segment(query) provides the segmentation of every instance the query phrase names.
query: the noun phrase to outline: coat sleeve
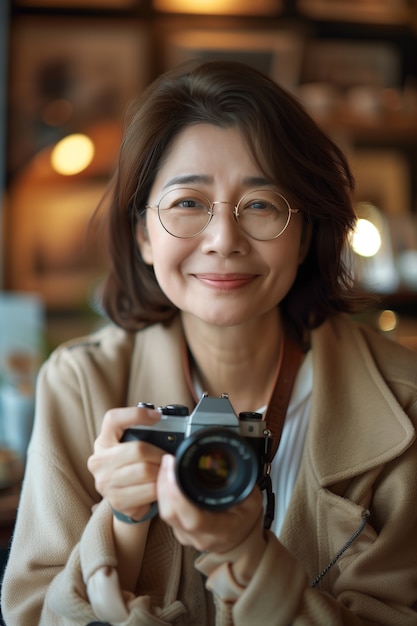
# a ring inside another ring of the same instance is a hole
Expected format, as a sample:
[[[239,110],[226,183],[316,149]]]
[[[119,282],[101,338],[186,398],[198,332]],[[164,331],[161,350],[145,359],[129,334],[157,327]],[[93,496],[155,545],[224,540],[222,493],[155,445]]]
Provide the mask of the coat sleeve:
[[[27,457],[27,462],[10,554],[2,585],[2,611],[8,626],[72,626],[98,620],[89,604],[80,564],[80,542],[90,521],[95,519],[93,511],[100,499],[94,487],[94,480],[87,468],[87,462],[105,412],[110,408],[124,405],[126,389],[125,363],[130,363],[128,358],[120,359],[120,347],[102,346],[97,351],[97,341],[59,348],[41,368],[37,384],[35,422]],[[68,584],[65,597],[58,591],[60,579]],[[60,614],[55,610],[60,602],[67,603],[66,610]],[[121,360],[118,368],[108,366],[114,359]]]
[[[7,625],[67,625],[75,623],[58,617],[48,606],[48,590],[53,580],[64,568],[74,547],[78,543],[98,496],[94,488],[93,480],[86,467],[86,460],[91,452],[95,434],[94,422],[92,418],[89,381],[73,360],[71,351],[62,349],[55,353],[41,369],[38,379],[34,428],[28,451],[26,469],[11,548],[2,588],[2,608]],[[82,585],[78,590],[86,598]]]
[[[117,564],[112,537],[112,510],[104,499],[96,508],[88,523],[79,542],[72,551],[66,566],[54,579],[48,591],[47,604],[63,618],[67,618],[78,624],[86,624],[91,621],[103,620],[106,624],[116,624],[120,626],[168,626],[180,616],[186,613],[186,609],[180,601],[174,599],[163,607],[156,606],[151,596],[144,594],[137,597],[133,594],[120,589],[117,571]]]
[[[130,363],[128,354],[115,355],[112,347],[93,344],[59,348],[41,368],[38,379],[35,424],[28,452],[26,469],[15,529],[2,589],[2,610],[7,626],[83,626],[101,619],[90,603],[87,590],[88,577],[96,570],[116,567],[112,530],[112,515],[109,507],[95,490],[93,478],[86,466],[104,415],[109,408],[125,405],[127,372]],[[123,626],[161,626],[170,624],[186,610],[174,596],[168,598],[161,589],[161,595],[151,600],[147,592],[138,598],[123,596],[128,608],[128,618],[122,622]]]

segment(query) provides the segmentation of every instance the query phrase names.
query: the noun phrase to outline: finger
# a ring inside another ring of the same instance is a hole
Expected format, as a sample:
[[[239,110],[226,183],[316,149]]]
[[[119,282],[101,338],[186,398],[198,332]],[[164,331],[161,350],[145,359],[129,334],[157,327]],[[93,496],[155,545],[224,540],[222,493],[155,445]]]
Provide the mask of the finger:
[[[194,508],[189,501],[183,494],[178,486],[175,475],[175,457],[168,454],[163,454],[157,480],[157,490],[160,516],[166,521],[172,525],[178,517],[178,511],[182,512],[184,516],[191,512],[190,509]]]
[[[94,453],[87,459],[87,466],[90,472],[101,482],[100,477],[104,480],[110,482],[118,477],[121,484],[128,482],[129,483],[139,480],[141,476],[146,476],[147,469],[152,475],[152,480],[156,480],[162,456],[164,454],[162,450],[155,446],[146,442],[138,441],[119,443],[109,447],[104,447],[97,441],[95,445]]]
[[[182,543],[189,546],[192,542],[191,538],[185,542],[186,535],[201,531],[204,533],[206,529],[211,531],[217,520],[217,514],[200,508],[185,496],[178,485],[175,474],[175,457],[165,454],[162,459],[157,481],[157,494],[160,517],[170,525],[176,533],[180,533],[182,537]]]
[[[152,502],[156,500],[156,482],[159,470],[161,457],[163,452],[157,448],[148,444],[142,444],[143,448],[149,452],[146,456],[146,461],[138,460],[136,455],[131,460],[127,454],[120,455],[119,451],[121,447],[131,448],[131,444],[120,444],[112,448],[106,449],[102,455],[95,454],[89,459],[88,466],[95,479],[95,485],[98,492],[109,500],[113,508],[131,516],[136,508]],[[114,455],[116,448],[118,455]],[[137,447],[134,442],[133,448]],[[117,457],[112,460],[112,456]]]
[[[110,410],[106,413],[103,420],[100,434],[98,440],[101,446],[105,447],[114,445],[119,442],[122,437],[125,430],[132,426],[138,426],[142,425],[151,426],[158,422],[161,416],[160,412],[154,409],[142,407],[125,407]]]
[[[199,550],[204,550],[211,542],[211,534],[215,523],[214,514],[208,511],[204,511],[195,506],[191,501],[184,496],[177,484],[175,474],[175,458],[169,455],[165,455],[162,460],[157,482],[157,491],[159,515],[166,523],[170,525],[177,540],[184,546],[193,546]],[[210,539],[207,538],[208,531]]]

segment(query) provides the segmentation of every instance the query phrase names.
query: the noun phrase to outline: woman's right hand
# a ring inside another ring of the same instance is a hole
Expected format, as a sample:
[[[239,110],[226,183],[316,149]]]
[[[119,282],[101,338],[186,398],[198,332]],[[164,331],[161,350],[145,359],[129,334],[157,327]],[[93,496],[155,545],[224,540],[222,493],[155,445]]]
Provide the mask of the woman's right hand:
[[[151,503],[157,500],[156,482],[163,454],[162,450],[148,443],[138,441],[120,442],[125,429],[132,426],[141,425],[153,426],[160,418],[160,413],[153,409],[133,407],[111,409],[105,414],[100,433],[94,444],[94,453],[88,458],[88,468],[94,477],[96,489],[102,497],[107,499],[112,508],[134,519],[139,519],[147,513]]]

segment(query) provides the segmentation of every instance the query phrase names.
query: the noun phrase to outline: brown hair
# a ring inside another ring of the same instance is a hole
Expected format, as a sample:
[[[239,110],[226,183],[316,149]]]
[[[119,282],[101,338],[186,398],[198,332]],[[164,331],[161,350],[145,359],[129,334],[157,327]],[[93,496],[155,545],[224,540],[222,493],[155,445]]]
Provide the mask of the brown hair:
[[[317,326],[330,315],[339,311],[351,311],[356,301],[351,279],[343,260],[343,253],[348,235],[354,224],[355,217],[351,202],[353,178],[343,153],[320,129],[295,98],[262,73],[241,63],[213,61],[192,67],[177,69],[160,76],[132,106],[131,120],[126,129],[120,152],[118,167],[111,185],[109,216],[109,248],[111,265],[103,296],[103,305],[107,314],[116,324],[133,331],[150,324],[171,319],[177,310],[160,289],[152,268],[146,265],[140,255],[134,233],[140,210],[144,207],[157,172],[174,138],[190,124],[207,123],[240,129],[249,145],[260,168],[271,181],[281,186],[295,200],[311,230],[311,244],[291,289],[281,304],[282,309],[300,331]]]

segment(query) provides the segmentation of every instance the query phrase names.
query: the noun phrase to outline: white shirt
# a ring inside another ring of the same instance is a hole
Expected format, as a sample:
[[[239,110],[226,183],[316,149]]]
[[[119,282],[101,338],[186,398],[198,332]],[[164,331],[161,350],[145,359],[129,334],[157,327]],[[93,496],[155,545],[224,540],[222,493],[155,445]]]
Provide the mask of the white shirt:
[[[272,462],[271,475],[273,490],[275,494],[275,516],[271,528],[274,533],[279,536],[293,491],[300,466],[303,453],[311,406],[311,399],[313,380],[313,371],[312,354],[310,350],[304,358],[296,378],[285,420],[278,450]]]

